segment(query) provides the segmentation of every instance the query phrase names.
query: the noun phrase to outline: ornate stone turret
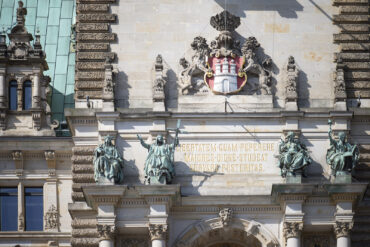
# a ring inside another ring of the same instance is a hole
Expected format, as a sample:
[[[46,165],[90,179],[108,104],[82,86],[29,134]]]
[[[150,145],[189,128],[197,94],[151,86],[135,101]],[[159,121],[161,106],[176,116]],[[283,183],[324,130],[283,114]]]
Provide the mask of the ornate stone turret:
[[[23,7],[23,2],[19,0],[17,12],[17,24],[13,27],[8,35],[10,43],[6,45],[5,33],[0,35],[0,127],[5,135],[33,135],[30,130],[43,131],[37,135],[55,135],[51,128],[55,128],[57,124],[52,124],[50,118],[51,113],[50,108],[46,100],[50,81],[50,77],[43,75],[44,71],[48,70],[45,53],[42,49],[40,41],[40,35],[36,33],[33,47],[31,43],[34,39],[25,27],[25,17],[27,14],[27,9]]]

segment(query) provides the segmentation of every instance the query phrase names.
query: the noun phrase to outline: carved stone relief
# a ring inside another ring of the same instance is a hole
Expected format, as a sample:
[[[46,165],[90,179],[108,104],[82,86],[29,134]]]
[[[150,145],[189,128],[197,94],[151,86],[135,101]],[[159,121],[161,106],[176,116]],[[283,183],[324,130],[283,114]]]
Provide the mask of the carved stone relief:
[[[53,231],[53,230],[57,231],[59,226],[59,215],[56,207],[54,206],[56,205],[51,205],[47,212],[46,212],[44,217],[45,225],[45,230],[48,231]]]
[[[303,228],[303,223],[301,222],[284,222],[283,230],[284,236],[285,239],[292,238],[298,238],[300,235]]]
[[[223,226],[228,226],[231,220],[232,220],[232,216],[233,212],[232,209],[228,208],[223,208],[225,209],[220,210],[219,214],[220,220]]]
[[[149,231],[150,237],[152,241],[155,240],[162,240],[167,238],[167,232],[168,226],[163,224],[149,224]]]
[[[115,235],[116,229],[114,225],[97,225],[97,229],[100,240],[110,240],[114,239]]]
[[[347,222],[337,221],[334,226],[334,232],[337,238],[344,237],[348,237],[351,231],[353,226],[353,222]]]

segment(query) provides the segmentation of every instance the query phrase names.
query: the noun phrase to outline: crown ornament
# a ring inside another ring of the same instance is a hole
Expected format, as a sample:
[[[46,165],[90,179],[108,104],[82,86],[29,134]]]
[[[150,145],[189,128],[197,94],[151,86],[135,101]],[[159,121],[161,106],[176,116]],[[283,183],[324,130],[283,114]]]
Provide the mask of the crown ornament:
[[[211,26],[217,30],[223,32],[221,31],[226,31],[233,32],[240,24],[240,17],[235,16],[228,12],[229,11],[224,10],[224,11],[216,15],[211,17],[210,22]]]

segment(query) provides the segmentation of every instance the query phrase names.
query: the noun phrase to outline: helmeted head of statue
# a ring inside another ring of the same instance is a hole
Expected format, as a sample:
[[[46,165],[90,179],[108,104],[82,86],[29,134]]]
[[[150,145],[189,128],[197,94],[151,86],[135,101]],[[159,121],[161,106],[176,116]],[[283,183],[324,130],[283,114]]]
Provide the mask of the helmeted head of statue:
[[[163,137],[160,133],[159,136],[158,134],[156,139],[157,145],[162,145],[164,141],[163,142]]]
[[[107,136],[106,136],[104,140],[104,144],[107,146],[112,146],[113,144],[112,143],[113,137],[109,135]]]
[[[346,138],[346,133],[341,131],[341,132],[338,133],[338,136],[341,141],[344,142]]]
[[[287,133],[286,140],[289,141],[293,141],[294,140],[294,136],[295,136],[294,132],[290,131]]]

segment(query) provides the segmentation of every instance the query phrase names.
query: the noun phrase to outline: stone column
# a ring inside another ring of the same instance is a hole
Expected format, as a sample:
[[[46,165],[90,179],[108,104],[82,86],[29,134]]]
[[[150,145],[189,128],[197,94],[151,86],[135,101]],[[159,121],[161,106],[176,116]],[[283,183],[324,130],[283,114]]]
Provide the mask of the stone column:
[[[166,246],[167,232],[167,225],[163,224],[149,224],[149,231],[152,243],[152,247],[164,247]]]
[[[0,108],[5,108],[6,106],[6,91],[5,78],[5,74],[4,74],[0,72]]]
[[[41,104],[40,106],[41,101],[40,96],[40,76],[38,73],[34,75],[32,85],[32,108],[40,108]]]
[[[336,235],[337,241],[337,247],[350,247],[351,245],[350,232],[353,226],[353,222],[349,222],[337,221],[336,222],[334,226],[334,231]]]
[[[97,225],[97,228],[99,236],[99,247],[114,247],[114,243],[115,227],[114,225]]]
[[[289,247],[300,247],[301,238],[300,240],[300,238],[301,232],[303,228],[303,223],[301,222],[284,222],[284,227],[283,232],[284,230],[284,236],[286,240],[286,246]]]

